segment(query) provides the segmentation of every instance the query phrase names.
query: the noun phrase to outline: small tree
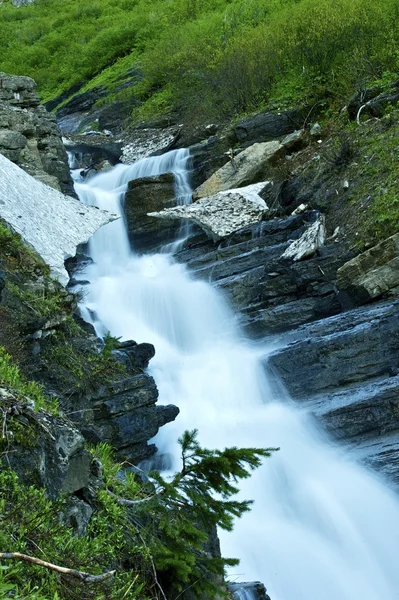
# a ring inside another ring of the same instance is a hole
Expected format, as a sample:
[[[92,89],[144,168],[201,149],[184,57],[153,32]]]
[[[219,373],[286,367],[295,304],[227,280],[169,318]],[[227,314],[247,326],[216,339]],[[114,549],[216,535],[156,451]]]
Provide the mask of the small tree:
[[[260,466],[262,457],[269,457],[276,448],[241,448],[233,447],[222,450],[211,450],[202,448],[197,441],[197,430],[185,432],[179,440],[182,459],[182,469],[169,481],[156,471],[152,476],[156,482],[155,492],[148,504],[137,504],[135,513],[145,524],[143,536],[152,554],[156,568],[165,588],[173,592],[179,592],[186,586],[210,594],[220,591],[220,582],[224,573],[225,566],[238,564],[238,559],[222,558],[212,550],[212,542],[216,537],[216,526],[230,531],[233,526],[234,517],[239,517],[250,509],[252,500],[239,501],[232,498],[238,491],[237,481],[250,476],[251,471]]]

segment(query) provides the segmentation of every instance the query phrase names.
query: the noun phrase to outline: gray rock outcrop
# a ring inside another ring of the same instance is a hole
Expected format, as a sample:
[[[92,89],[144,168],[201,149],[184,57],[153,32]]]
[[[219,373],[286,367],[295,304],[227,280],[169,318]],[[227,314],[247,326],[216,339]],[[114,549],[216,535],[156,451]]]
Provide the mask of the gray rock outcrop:
[[[387,295],[399,295],[399,232],[379,244],[354,258],[339,269],[337,275],[338,288],[343,292],[341,297],[345,303],[356,305]]]
[[[61,135],[53,115],[47,112],[39,103],[35,82],[30,77],[11,76],[0,72],[0,153],[7,157],[37,179],[65,193],[73,193],[73,184],[69,172],[66,152],[61,139]]]
[[[0,217],[10,225],[29,245],[33,247],[46,263],[50,266],[53,276],[65,285],[69,278],[64,265],[65,259],[75,255],[77,246],[82,243],[87,242],[90,237],[98,228],[117,217],[92,207],[82,205],[79,201],[67,196],[35,179],[9,160],[0,154]]]
[[[232,137],[241,144],[245,144],[276,139],[300,129],[306,116],[308,110],[304,109],[297,109],[288,111],[261,113],[247,117],[239,121],[232,130]]]
[[[241,152],[219,169],[207,180],[196,189],[193,195],[194,198],[198,198],[209,197],[219,192],[241,187],[264,180],[270,179],[270,169],[285,153],[285,148],[277,141],[261,143],[253,144],[245,150]]]
[[[166,209],[160,212],[150,212],[149,217],[157,217],[161,219],[180,219],[187,220],[201,227],[211,239],[216,240],[223,238],[242,228],[259,222],[268,210],[266,203],[259,195],[261,191],[270,186],[271,182],[263,182],[236,189],[222,191],[210,197],[203,198],[191,205],[184,205]]]
[[[300,238],[292,242],[284,252],[281,257],[283,259],[291,259],[295,262],[313,256],[319,248],[323,246],[326,238],[325,219],[323,215],[320,215],[317,220],[308,227],[301,236]]]
[[[18,473],[20,480],[31,484],[33,480],[38,485],[44,487],[48,496],[53,499],[65,494],[70,494],[87,486],[89,482],[91,457],[85,448],[84,439],[72,423],[61,417],[55,417],[41,411],[36,413],[29,399],[20,400],[10,389],[0,388],[0,404],[7,411],[9,422],[6,434],[8,441],[7,464]],[[16,436],[13,430],[22,431]]]
[[[176,222],[156,219],[147,214],[153,211],[161,211],[175,206],[174,176],[171,172],[157,176],[138,179],[129,182],[124,202],[124,208],[129,238],[131,243],[135,250],[149,252],[157,250],[163,245],[174,240],[177,236],[180,224]]]

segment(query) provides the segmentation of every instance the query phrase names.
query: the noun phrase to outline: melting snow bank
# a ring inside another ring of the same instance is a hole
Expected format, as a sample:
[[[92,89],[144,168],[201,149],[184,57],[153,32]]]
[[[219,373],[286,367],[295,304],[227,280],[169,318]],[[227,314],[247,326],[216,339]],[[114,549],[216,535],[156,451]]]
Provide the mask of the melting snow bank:
[[[30,244],[50,267],[53,276],[65,285],[69,278],[63,262],[68,258],[75,255],[77,246],[88,241],[92,234],[103,225],[119,217],[91,206],[85,206],[80,202],[38,181],[0,154],[0,217],[5,221]]]

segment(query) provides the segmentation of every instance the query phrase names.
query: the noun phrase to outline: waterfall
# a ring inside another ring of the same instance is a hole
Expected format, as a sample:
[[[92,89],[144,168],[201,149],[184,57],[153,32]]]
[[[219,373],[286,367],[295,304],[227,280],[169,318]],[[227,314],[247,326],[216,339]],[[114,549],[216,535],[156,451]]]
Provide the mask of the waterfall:
[[[281,450],[265,461],[252,477],[242,483],[241,497],[255,499],[252,511],[236,522],[233,533],[221,532],[222,555],[240,558],[241,562],[230,575],[232,580],[262,580],[273,600],[397,600],[399,596],[399,570],[397,564],[399,541],[399,501],[387,485],[375,475],[345,457],[343,449],[337,448],[303,411],[299,411],[288,398],[275,400],[262,364],[270,348],[248,341],[239,329],[235,316],[221,293],[206,282],[198,281],[168,254],[138,256],[130,251],[124,221],[120,220],[106,226],[92,237],[90,249],[94,263],[87,268],[84,278],[90,281],[84,303],[85,316],[93,322],[100,334],[108,330],[115,336],[154,344],[157,352],[148,369],[157,382],[161,404],[175,403],[182,410],[176,421],[163,427],[156,441],[161,451],[171,455],[175,467],[180,468],[176,439],[186,429],[198,428],[200,444],[212,448],[230,446],[279,446]],[[160,157],[146,159],[128,167],[121,165],[76,187],[81,200],[117,212],[122,212],[123,193],[129,179],[172,171],[179,174],[177,196],[187,196],[187,152],[179,150]]]

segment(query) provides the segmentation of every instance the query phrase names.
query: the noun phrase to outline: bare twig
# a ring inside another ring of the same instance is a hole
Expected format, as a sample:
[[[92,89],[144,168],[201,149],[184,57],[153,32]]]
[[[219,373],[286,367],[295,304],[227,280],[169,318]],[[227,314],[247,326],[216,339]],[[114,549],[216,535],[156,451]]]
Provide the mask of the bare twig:
[[[107,490],[110,496],[114,498],[119,505],[124,506],[133,506],[143,504],[162,494],[165,491],[162,487],[160,490],[153,494],[142,499],[138,500],[131,500],[123,498],[120,497],[115,494],[109,490]]]
[[[115,570],[103,573],[99,575],[93,575],[80,571],[59,566],[42,560],[31,556],[19,553],[20,552],[6,553],[0,552],[0,559],[20,560],[40,566],[51,570],[61,574],[73,577],[82,581],[85,583],[100,583],[115,576],[116,571]]]

